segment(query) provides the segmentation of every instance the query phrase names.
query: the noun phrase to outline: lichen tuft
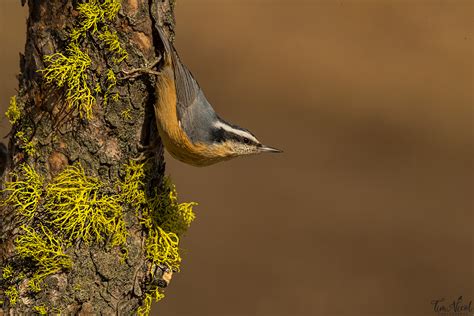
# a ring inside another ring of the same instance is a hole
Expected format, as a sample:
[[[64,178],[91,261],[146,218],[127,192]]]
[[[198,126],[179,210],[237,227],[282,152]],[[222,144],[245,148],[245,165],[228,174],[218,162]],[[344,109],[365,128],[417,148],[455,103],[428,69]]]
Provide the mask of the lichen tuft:
[[[112,59],[114,63],[119,63],[126,59],[128,55],[127,51],[122,47],[118,37],[117,33],[113,31],[111,31],[106,27],[104,27],[101,34],[99,34],[98,38],[103,41],[106,45],[109,51],[114,55]]]
[[[66,90],[66,97],[70,107],[77,110],[80,116],[88,119],[92,117],[92,107],[96,100],[92,94],[87,82],[87,70],[91,64],[91,60],[87,52],[82,50],[77,43],[71,42],[67,48],[65,54],[59,53],[55,53],[44,57],[45,62],[49,65],[44,69],[40,70],[47,82],[54,85],[59,88],[64,87]]]
[[[198,204],[194,202],[184,203],[178,203],[177,191],[175,186],[167,176],[164,180],[161,194],[156,194],[153,198],[149,200],[149,208],[153,210],[152,215],[156,223],[165,230],[176,233],[178,235],[184,234],[189,227],[191,223],[195,218],[195,215],[192,208]]]
[[[33,310],[34,309],[39,315],[46,315],[48,314],[47,309],[45,305],[40,305],[38,306],[34,306]]]
[[[56,177],[46,188],[47,193],[44,208],[49,218],[49,223],[54,225],[64,233],[66,239],[72,242],[78,240],[82,240],[88,243],[95,241],[105,241],[108,237],[114,247],[126,244],[127,231],[122,215],[122,209],[119,197],[114,194],[108,194],[104,193],[104,185],[99,178],[86,175],[81,165],[77,164],[69,166]]]
[[[0,202],[0,206],[10,206],[14,207],[16,211],[30,219],[35,215],[43,192],[43,179],[35,170],[35,169],[26,164],[23,164],[19,167],[18,172],[12,172],[11,176],[13,180],[5,182],[4,187],[0,192],[5,194],[6,198]]]
[[[17,287],[14,285],[13,285],[9,287],[5,290],[5,294],[9,301],[12,306],[16,305],[17,300],[19,295]]]
[[[176,189],[169,179],[165,178],[159,194],[156,190],[154,196],[148,199],[147,205],[142,211],[142,215],[139,219],[141,223],[148,231],[145,246],[147,258],[154,264],[159,265],[163,265],[174,271],[180,271],[181,257],[179,251],[179,241],[180,237],[187,230],[191,223],[196,218],[192,208],[198,203],[178,203]]]
[[[26,134],[24,131],[19,131],[15,134],[15,138],[19,147],[25,151],[27,155],[32,156],[36,155],[36,143],[26,136],[27,132]],[[26,129],[28,133],[32,133],[31,132],[30,128]]]
[[[137,210],[142,205],[146,203],[145,193],[143,188],[144,184],[145,172],[145,163],[140,163],[136,161],[132,160],[125,166],[124,171],[125,173],[123,181],[119,181],[117,185],[120,192],[120,198],[122,202],[130,204]]]
[[[89,86],[90,76],[87,71],[92,63],[87,51],[80,46],[81,42],[88,32],[92,35],[99,32],[98,39],[103,41],[113,55],[113,62],[117,64],[126,59],[128,55],[125,49],[122,48],[116,32],[110,32],[107,23],[113,20],[117,15],[121,7],[121,0],[106,0],[102,1],[94,0],[89,1],[78,4],[77,9],[79,13],[78,26],[73,28],[70,33],[70,41],[66,49],[65,53],[57,52],[44,57],[47,67],[38,71],[42,73],[47,83],[52,84],[57,87],[65,89],[66,99],[70,108],[77,110],[81,118],[91,119],[93,106],[96,102],[96,99],[92,92],[97,93],[102,90],[98,84]],[[110,87],[116,85],[109,82],[109,87],[104,96],[104,104],[106,104],[110,94]],[[118,93],[111,96],[114,101],[119,99]],[[102,28],[102,34],[98,30],[100,25]]]
[[[23,233],[14,240],[16,253],[22,258],[32,260],[35,264],[37,268],[28,283],[28,285],[32,291],[37,292],[41,290],[40,286],[43,279],[48,275],[55,274],[72,267],[72,261],[69,256],[64,253],[62,246],[62,240],[56,236],[53,232],[43,225],[39,224],[37,229],[30,226],[24,225],[21,226]]]
[[[19,120],[21,113],[20,109],[17,104],[17,100],[16,96],[11,96],[9,106],[5,114],[9,121],[12,125],[16,123]]]
[[[143,302],[142,306],[137,309],[137,316],[148,316],[151,310],[151,308],[153,301],[157,302],[164,298],[166,296],[162,293],[161,293],[158,287],[155,287],[154,289],[146,293]]]
[[[98,31],[98,25],[101,23],[106,23],[107,20],[111,21],[115,18],[117,14],[121,7],[121,0],[106,0],[101,3],[97,0],[89,0],[88,2],[80,3],[77,8],[79,13],[80,19],[79,27],[75,28],[71,33],[71,40],[76,41],[83,36],[89,31],[93,34]]]
[[[9,264],[8,264],[4,266],[2,270],[2,278],[4,279],[8,279],[13,276],[13,269],[11,265]]]

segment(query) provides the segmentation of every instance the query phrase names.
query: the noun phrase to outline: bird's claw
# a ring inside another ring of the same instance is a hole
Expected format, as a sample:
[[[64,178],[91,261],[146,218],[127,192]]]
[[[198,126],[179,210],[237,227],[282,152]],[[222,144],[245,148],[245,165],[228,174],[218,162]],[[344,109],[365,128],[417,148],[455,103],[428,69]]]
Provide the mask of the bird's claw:
[[[129,79],[138,77],[144,74],[160,75],[160,72],[156,71],[151,68],[153,68],[158,64],[161,59],[161,57],[152,62],[152,63],[144,67],[135,68],[128,70],[121,70],[121,72],[126,76],[124,76],[119,79]]]

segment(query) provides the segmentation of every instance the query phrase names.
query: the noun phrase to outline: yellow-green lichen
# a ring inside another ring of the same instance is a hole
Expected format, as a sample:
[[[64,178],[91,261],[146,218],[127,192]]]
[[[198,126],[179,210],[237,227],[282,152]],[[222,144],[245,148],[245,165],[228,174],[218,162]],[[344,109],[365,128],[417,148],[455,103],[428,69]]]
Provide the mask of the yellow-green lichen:
[[[9,300],[9,301],[12,306],[16,305],[17,300],[19,295],[17,287],[14,285],[11,286],[7,288],[9,289],[5,290],[5,294]]]
[[[179,203],[176,188],[171,182],[169,178],[165,178],[161,194],[158,194],[153,198],[149,200],[149,206],[151,210],[153,210],[152,216],[154,216],[156,221],[160,227],[167,231],[175,232],[176,234],[181,235],[188,229],[191,223],[196,218],[192,208],[198,204],[194,202],[186,203]]]
[[[35,142],[29,139],[24,131],[18,131],[15,135],[15,137],[18,141],[18,146],[22,149],[30,156],[34,156],[36,153],[36,147],[35,149],[36,144]],[[26,129],[29,130],[31,129]]]
[[[107,46],[108,50],[114,55],[113,60],[114,63],[119,63],[126,59],[128,55],[127,51],[122,47],[118,37],[117,33],[113,31],[112,32],[106,27],[104,27],[101,34],[99,34],[98,38],[104,42]]]
[[[70,269],[72,266],[72,261],[69,256],[64,253],[62,246],[62,240],[56,236],[53,232],[43,225],[39,224],[37,229],[26,225],[21,226],[23,233],[15,239],[15,252],[21,257],[31,259],[35,264],[37,268],[28,283],[29,288],[36,292],[41,290],[40,284],[45,277],[52,274],[58,273],[64,270]]]
[[[129,204],[135,209],[139,221],[147,235],[145,239],[145,254],[147,258],[153,266],[165,266],[170,269],[176,271],[180,270],[181,257],[179,251],[179,238],[186,230],[194,219],[193,207],[197,203],[178,203],[177,195],[175,187],[167,177],[159,189],[155,190],[153,196],[147,196],[144,190],[144,186],[147,163],[139,163],[135,161],[131,161],[125,168],[125,173],[124,180],[118,183],[119,188],[122,201]],[[163,298],[164,294],[160,292],[159,287],[155,287],[146,292],[141,306],[137,311],[137,315],[148,315],[150,311],[152,302],[157,301]]]
[[[107,81],[108,85],[107,87],[107,91],[109,91],[115,87],[117,82],[117,80],[114,72],[110,69],[109,69],[107,73]]]
[[[92,107],[97,102],[91,91],[92,89],[97,93],[102,90],[99,84],[91,88],[88,82],[89,76],[87,71],[91,64],[91,60],[86,50],[80,47],[80,39],[85,37],[88,32],[94,34],[98,32],[99,25],[103,25],[103,32],[98,35],[98,39],[103,41],[113,55],[113,61],[118,64],[124,60],[128,55],[125,49],[123,49],[120,43],[116,32],[111,32],[105,24],[115,18],[121,7],[121,0],[107,0],[101,1],[95,0],[91,0],[79,4],[77,8],[79,13],[78,26],[73,28],[69,35],[71,39],[64,54],[59,52],[43,57],[48,66],[44,69],[40,70],[47,82],[54,85],[59,88],[64,88],[66,93],[66,99],[70,107],[78,111],[79,115],[88,119],[92,118]],[[104,96],[104,105],[109,97],[111,84],[109,82],[109,88]],[[118,100],[118,93],[112,96],[112,100]]]
[[[179,238],[178,234],[182,234],[189,226],[194,217],[192,208],[196,203],[185,203],[179,204],[177,201],[176,189],[169,179],[165,179],[161,194],[156,193],[152,198],[147,198],[143,189],[145,173],[146,163],[139,163],[132,160],[125,168],[125,174],[124,181],[118,183],[121,190],[121,200],[132,205],[138,213],[141,209],[141,216],[139,216],[139,222],[144,226],[147,231],[147,236],[145,240],[145,252],[148,259],[155,265],[164,265],[173,270],[179,271],[179,266],[181,262],[181,257],[179,253]]]
[[[145,172],[145,163],[140,163],[132,160],[124,167],[125,175],[123,181],[119,181],[118,186],[120,193],[120,197],[122,202],[131,204],[133,206],[138,210],[138,206],[146,204],[145,192],[143,191]]]
[[[110,237],[111,245],[124,245],[126,242],[127,232],[124,221],[122,217],[122,206],[119,204],[120,200],[117,195],[111,195],[103,193],[104,189],[104,185],[99,178],[86,175],[82,167],[78,164],[66,167],[47,187],[47,194],[44,208],[49,217],[49,222],[61,230],[69,241],[82,240],[88,243],[95,241],[103,241]]]
[[[106,0],[101,3],[97,0],[90,0],[87,2],[85,2],[78,5],[77,9],[79,13],[80,19],[79,27],[75,28],[71,33],[71,40],[78,40],[82,36],[83,36],[89,31],[93,34],[98,31],[98,26],[100,23],[104,23],[108,20],[113,20],[116,16],[121,7],[121,0]]]
[[[179,266],[181,262],[181,258],[179,252],[179,237],[173,232],[168,232],[164,231],[161,227],[158,226],[151,229],[146,239],[145,247],[146,253],[147,258],[151,260],[155,264],[159,264],[164,265],[169,268],[175,271],[179,271]]]
[[[4,266],[2,272],[2,277],[3,279],[7,279],[11,277],[13,274],[13,267],[12,269],[11,265],[8,264]]]
[[[40,306],[34,306],[33,309],[35,311],[40,315],[46,315],[48,314],[46,306],[42,305],[38,305]]]
[[[32,292],[37,293],[41,291],[42,281],[43,283],[44,276],[43,276],[39,274],[34,274],[28,281],[28,287]]]
[[[9,106],[5,114],[9,121],[12,125],[16,123],[20,117],[21,112],[17,104],[17,101],[16,96],[12,96],[10,99],[10,101]]]
[[[96,94],[100,94],[102,91],[102,87],[101,89],[100,83],[97,83],[94,89],[94,91]]]
[[[0,191],[5,194],[6,198],[0,202],[0,206],[6,206],[8,205],[13,207],[21,214],[31,219],[35,215],[43,192],[43,179],[33,168],[26,164],[22,164],[18,169],[18,171],[11,174],[12,180],[5,182],[4,189]]]
[[[124,110],[120,113],[122,118],[126,120],[131,120],[132,118],[131,113],[131,109],[126,109]]]
[[[179,267],[181,262],[181,257],[179,253],[179,236],[185,232],[195,218],[193,207],[198,204],[194,203],[178,203],[176,189],[169,179],[165,178],[160,194],[155,193],[154,197],[148,199],[147,207],[142,210],[142,215],[140,219],[141,224],[148,230],[148,235],[145,243],[146,255],[149,260],[158,265],[164,265],[175,271],[179,271]]]
[[[53,84],[59,88],[64,87],[66,90],[66,96],[69,106],[78,111],[81,117],[90,118],[92,115],[92,107],[96,100],[92,94],[87,82],[88,76],[86,72],[91,64],[91,60],[87,52],[82,50],[77,43],[72,42],[66,50],[66,54],[56,53],[44,57],[45,62],[49,65],[45,69],[40,70],[47,82]]]
[[[164,298],[165,296],[164,294],[160,292],[158,287],[155,287],[154,289],[146,293],[143,302],[142,306],[137,309],[137,316],[148,316],[151,310],[151,308],[153,301],[157,302]]]
[[[105,106],[108,102],[109,96],[113,96],[111,97],[113,101],[117,101],[119,97],[118,93],[113,93],[112,91],[116,85],[117,83],[117,79],[115,74],[110,68],[107,72],[106,80],[107,84],[107,87],[105,93],[103,97],[103,102]]]

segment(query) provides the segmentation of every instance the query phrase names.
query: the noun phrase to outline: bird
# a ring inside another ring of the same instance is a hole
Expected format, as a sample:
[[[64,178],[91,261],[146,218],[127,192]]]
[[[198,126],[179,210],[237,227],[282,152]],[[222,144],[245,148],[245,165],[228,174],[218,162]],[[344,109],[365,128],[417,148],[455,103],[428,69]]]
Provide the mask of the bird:
[[[161,27],[157,27],[160,39],[163,44],[163,52],[160,62],[159,71],[151,71],[158,77],[156,81],[154,111],[159,134],[162,141],[168,152],[176,159],[187,164],[200,167],[207,166],[234,158],[264,153],[281,153],[281,150],[264,145],[249,130],[227,122],[217,114],[207,99],[193,75],[181,61],[174,46]]]

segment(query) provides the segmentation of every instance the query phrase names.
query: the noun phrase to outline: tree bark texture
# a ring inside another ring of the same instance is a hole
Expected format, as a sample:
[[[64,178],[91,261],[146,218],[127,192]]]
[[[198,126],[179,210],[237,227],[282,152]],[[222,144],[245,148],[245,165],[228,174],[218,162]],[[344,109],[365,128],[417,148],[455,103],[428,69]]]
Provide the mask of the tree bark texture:
[[[74,30],[86,23],[77,8],[82,4],[90,2],[102,5],[108,0],[28,0],[29,12],[25,53],[21,55],[18,94],[16,100],[22,116],[13,124],[8,151],[10,160],[0,184],[4,188],[8,181],[14,181],[26,164],[43,179],[45,187],[68,166],[78,163],[87,175],[95,177],[104,185],[103,194],[113,190],[124,175],[124,166],[133,158],[139,156],[141,148],[153,144],[154,154],[150,161],[145,187],[149,192],[162,184],[164,171],[163,148],[157,135],[153,110],[155,78],[146,75],[124,80],[122,70],[141,67],[161,56],[162,45],[155,28],[164,27],[169,33],[174,30],[173,0],[122,0],[120,9],[115,17],[105,18],[87,30],[76,42],[81,51],[89,56],[91,61],[84,73],[89,88],[94,98],[90,116],[71,106],[64,88],[47,82],[44,70],[49,66],[44,57],[60,52],[66,54]],[[72,262],[70,267],[49,275],[42,282],[40,291],[31,291],[27,284],[29,276],[27,272],[20,276],[16,275],[26,265],[33,264],[15,252],[15,238],[22,234],[21,225],[33,225],[42,219],[40,214],[26,221],[16,213],[14,207],[1,205],[0,256],[3,273],[0,283],[0,315],[49,314],[82,314],[133,315],[143,303],[149,286],[164,275],[162,269],[152,275],[144,251],[145,237],[133,206],[124,204],[122,210],[128,233],[126,244],[127,257],[123,255],[124,249],[101,242],[74,242],[63,249]],[[129,57],[121,61],[101,36],[106,30],[117,34],[121,46],[126,50]],[[16,302],[12,303],[12,293],[6,293],[12,286],[17,288]],[[109,71],[115,73],[115,79],[107,78]],[[61,234],[49,228],[53,237]],[[17,284],[8,283],[16,277]]]

